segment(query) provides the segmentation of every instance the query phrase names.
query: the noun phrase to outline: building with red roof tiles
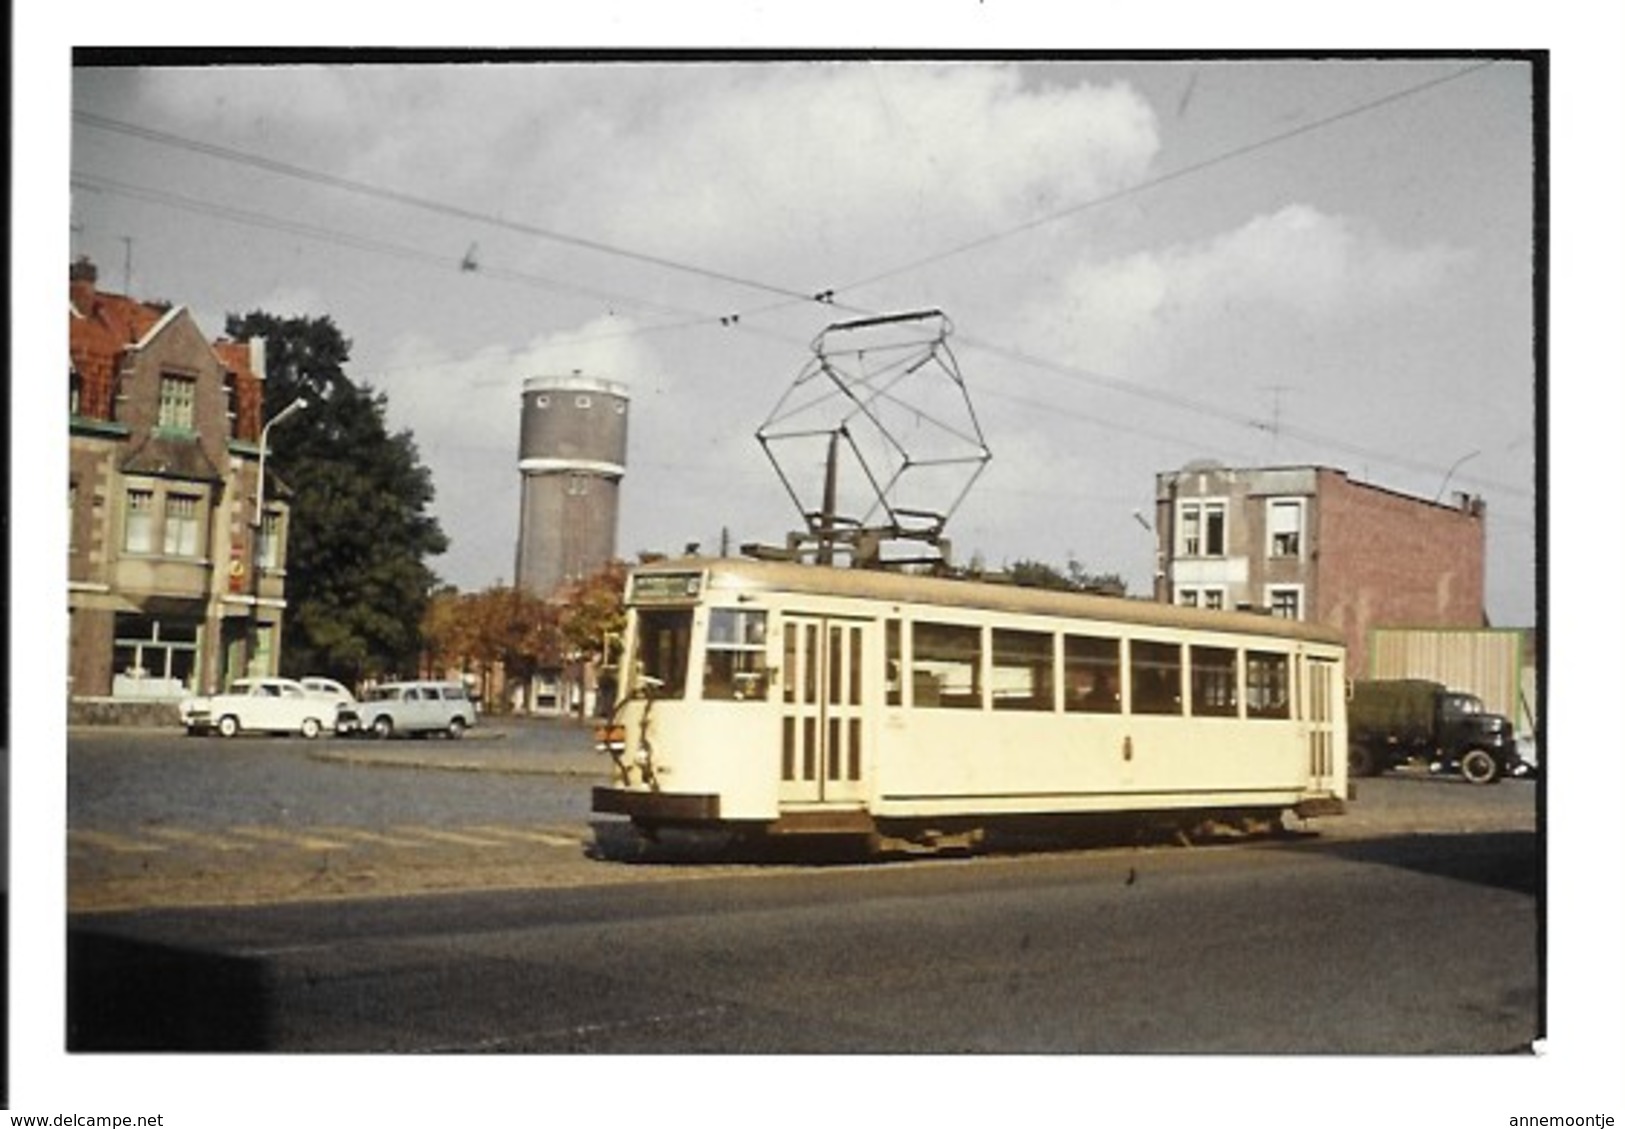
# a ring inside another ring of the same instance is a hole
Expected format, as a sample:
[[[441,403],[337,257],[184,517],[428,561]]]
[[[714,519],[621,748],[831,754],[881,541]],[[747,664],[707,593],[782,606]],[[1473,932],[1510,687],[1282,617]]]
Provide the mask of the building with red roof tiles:
[[[285,609],[284,572],[288,505],[270,478],[262,520],[255,525],[262,470],[263,342],[210,341],[187,310],[100,291],[94,264],[82,258],[70,266],[69,353],[69,703],[167,701],[191,693],[209,693],[242,674],[276,672]]]

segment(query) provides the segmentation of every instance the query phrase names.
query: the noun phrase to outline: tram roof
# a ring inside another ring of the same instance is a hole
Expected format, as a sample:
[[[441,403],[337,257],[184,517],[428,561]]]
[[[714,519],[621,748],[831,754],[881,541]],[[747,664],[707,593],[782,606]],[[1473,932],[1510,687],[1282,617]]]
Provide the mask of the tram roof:
[[[1103,620],[1195,630],[1225,631],[1344,644],[1342,634],[1332,627],[1260,614],[1187,608],[1137,598],[1107,596],[970,580],[915,575],[900,572],[738,558],[690,558],[663,560],[636,567],[634,573],[707,574],[709,588],[747,592],[779,591],[1013,613]]]

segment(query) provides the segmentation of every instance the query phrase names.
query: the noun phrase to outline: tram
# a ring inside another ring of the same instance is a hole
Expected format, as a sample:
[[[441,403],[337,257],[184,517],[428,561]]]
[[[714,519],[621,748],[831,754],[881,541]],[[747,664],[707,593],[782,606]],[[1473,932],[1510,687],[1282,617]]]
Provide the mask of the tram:
[[[1205,821],[1279,828],[1287,811],[1302,817],[1337,814],[1348,798],[1344,645],[1331,629],[1267,616],[1189,609],[1137,600],[872,570],[764,560],[684,558],[634,568],[626,585],[627,629],[613,714],[599,732],[600,747],[613,758],[612,780],[593,790],[593,811],[627,816],[638,830],[654,837],[667,828],[715,829],[745,836],[845,835],[866,837],[870,844],[975,845],[986,831],[1036,821],[1110,819],[1193,827]]]

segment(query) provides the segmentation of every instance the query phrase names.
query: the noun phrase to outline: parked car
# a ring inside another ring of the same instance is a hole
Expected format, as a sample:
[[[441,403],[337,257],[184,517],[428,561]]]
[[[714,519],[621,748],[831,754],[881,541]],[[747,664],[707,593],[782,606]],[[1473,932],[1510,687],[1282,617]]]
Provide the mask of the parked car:
[[[309,739],[336,730],[338,704],[332,698],[309,694],[301,684],[290,679],[270,677],[252,677],[235,680],[223,694],[185,699],[180,706],[181,721],[190,735],[200,735],[213,731],[229,738],[241,732],[297,733]]]
[[[334,732],[341,736],[348,736],[360,731],[360,720],[358,704],[349,689],[337,680],[319,676],[305,676],[298,681],[308,694],[333,700],[337,705]]]
[[[368,691],[359,707],[361,730],[382,739],[398,734],[441,733],[455,740],[475,724],[476,710],[463,685],[456,682],[411,681],[382,684]]]

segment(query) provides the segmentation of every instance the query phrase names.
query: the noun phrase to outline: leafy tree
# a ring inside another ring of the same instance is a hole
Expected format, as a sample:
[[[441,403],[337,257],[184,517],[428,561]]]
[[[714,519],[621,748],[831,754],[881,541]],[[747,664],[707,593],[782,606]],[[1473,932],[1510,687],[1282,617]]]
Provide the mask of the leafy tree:
[[[1093,574],[1086,571],[1082,564],[1074,558],[1069,558],[1064,572],[1042,562],[1023,560],[1011,564],[1007,570],[1010,580],[1018,586],[1070,591],[1077,591],[1122,596],[1127,590],[1122,578],[1114,574]]]
[[[345,374],[350,344],[327,316],[284,318],[260,311],[227,317],[226,333],[240,342],[255,336],[266,338],[265,420],[302,396],[309,406],[273,431],[268,475],[286,485],[292,496],[287,549],[288,616],[284,629],[282,667],[293,672],[319,671],[353,682],[372,675],[415,670],[420,651],[420,630],[436,580],[425,559],[443,553],[449,543],[429,509],[434,496],[430,472],[420,461],[411,432],[390,432],[385,421],[387,397]]]
[[[628,566],[625,562],[612,560],[562,593],[561,635],[570,661],[569,674],[578,680],[584,690],[616,661],[626,622],[623,600]],[[586,697],[584,692],[579,699],[584,709]]]

